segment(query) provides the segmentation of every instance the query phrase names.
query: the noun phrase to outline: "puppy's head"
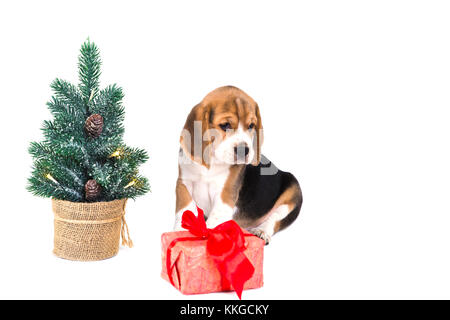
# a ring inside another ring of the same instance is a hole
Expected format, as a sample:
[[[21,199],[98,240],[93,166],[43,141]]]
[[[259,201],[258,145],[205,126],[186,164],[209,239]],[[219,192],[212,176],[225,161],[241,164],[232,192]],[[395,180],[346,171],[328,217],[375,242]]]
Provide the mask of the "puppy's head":
[[[263,139],[262,123],[259,108],[256,102],[240,89],[230,86],[217,88],[211,92],[196,106],[192,110],[187,119],[180,141],[185,153],[190,154],[192,159],[208,167],[211,163],[244,164],[251,163],[255,165],[259,164],[261,155],[261,146]]]

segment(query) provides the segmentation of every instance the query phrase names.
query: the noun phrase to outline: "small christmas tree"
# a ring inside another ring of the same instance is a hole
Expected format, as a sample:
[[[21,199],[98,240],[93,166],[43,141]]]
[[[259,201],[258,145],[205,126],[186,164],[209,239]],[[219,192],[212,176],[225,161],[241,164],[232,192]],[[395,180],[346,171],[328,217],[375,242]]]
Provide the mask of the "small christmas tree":
[[[113,84],[99,91],[99,79],[101,62],[97,46],[88,40],[82,45],[78,65],[80,82],[78,87],[58,78],[50,85],[55,94],[47,105],[54,118],[53,121],[45,121],[42,129],[45,137],[44,142],[32,142],[29,151],[34,159],[33,171],[27,188],[35,195],[76,202],[108,201],[117,199],[132,198],[145,194],[149,189],[148,180],[138,174],[138,167],[148,159],[147,153],[141,149],[127,147],[123,142],[124,126],[123,128],[124,110],[121,102],[124,96],[121,88]]]

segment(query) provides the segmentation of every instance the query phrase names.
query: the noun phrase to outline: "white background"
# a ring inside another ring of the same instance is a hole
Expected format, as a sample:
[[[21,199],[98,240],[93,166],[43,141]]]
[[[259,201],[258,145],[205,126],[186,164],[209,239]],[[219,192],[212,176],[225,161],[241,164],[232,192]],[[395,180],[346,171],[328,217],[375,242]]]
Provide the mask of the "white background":
[[[450,298],[450,200],[449,104],[450,100],[450,5],[444,1],[229,1],[225,2],[207,1],[121,1],[15,1],[0,3],[1,170],[0,269],[0,298],[63,298],[236,299],[232,292],[185,297],[160,278],[160,234],[171,229],[174,214],[179,134],[190,109],[215,87],[231,84],[240,87],[260,104],[265,132],[264,152],[280,169],[293,172],[299,178],[304,194],[304,205],[299,218],[292,227],[276,235],[265,249],[264,288],[243,292],[244,299],[299,298],[313,299]],[[125,141],[132,146],[145,147],[151,157],[141,170],[151,181],[152,193],[128,204],[126,214],[135,248],[120,250],[119,255],[106,261],[87,263],[65,261],[52,255],[53,224],[50,200],[35,197],[24,190],[32,162],[27,150],[30,141],[42,139],[40,128],[43,120],[51,118],[45,104],[51,97],[50,83],[56,76],[76,82],[78,49],[88,36],[100,47],[103,61],[102,87],[117,82],[125,90],[126,126]]]

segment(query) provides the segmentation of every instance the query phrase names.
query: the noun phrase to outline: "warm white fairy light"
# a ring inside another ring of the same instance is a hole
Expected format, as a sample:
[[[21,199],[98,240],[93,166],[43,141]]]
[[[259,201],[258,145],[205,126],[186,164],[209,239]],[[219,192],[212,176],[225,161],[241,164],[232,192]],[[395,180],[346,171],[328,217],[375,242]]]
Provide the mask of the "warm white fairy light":
[[[95,92],[95,90],[92,90],[89,98],[89,102],[92,100]]]
[[[46,178],[54,182],[54,183],[58,183],[56,179],[54,179],[54,178],[49,172],[46,176]]]
[[[134,179],[123,188],[126,189],[134,185],[134,183],[135,185],[137,181],[138,180]]]
[[[110,155],[109,158],[111,158],[115,157],[120,158],[123,154],[121,153],[123,153],[121,149],[119,149],[117,150]]]

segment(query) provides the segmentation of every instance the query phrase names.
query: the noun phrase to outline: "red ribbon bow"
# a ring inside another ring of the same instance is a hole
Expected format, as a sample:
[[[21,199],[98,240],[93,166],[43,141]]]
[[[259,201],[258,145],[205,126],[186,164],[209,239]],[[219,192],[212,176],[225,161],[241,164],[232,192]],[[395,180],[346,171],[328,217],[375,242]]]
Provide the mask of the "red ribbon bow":
[[[203,210],[197,207],[198,214],[197,218],[194,213],[188,210],[183,213],[182,220],[182,226],[197,237],[189,237],[179,238],[172,241],[167,250],[167,257],[166,261],[167,267],[167,272],[171,283],[175,286],[172,276],[173,267],[170,260],[171,254],[171,250],[177,242],[189,240],[207,240],[206,250],[215,263],[223,278],[230,283],[240,299],[242,294],[244,283],[251,278],[255,270],[253,266],[244,253],[245,247],[245,236],[238,224],[231,220],[223,223],[212,229],[208,229],[205,222]]]

